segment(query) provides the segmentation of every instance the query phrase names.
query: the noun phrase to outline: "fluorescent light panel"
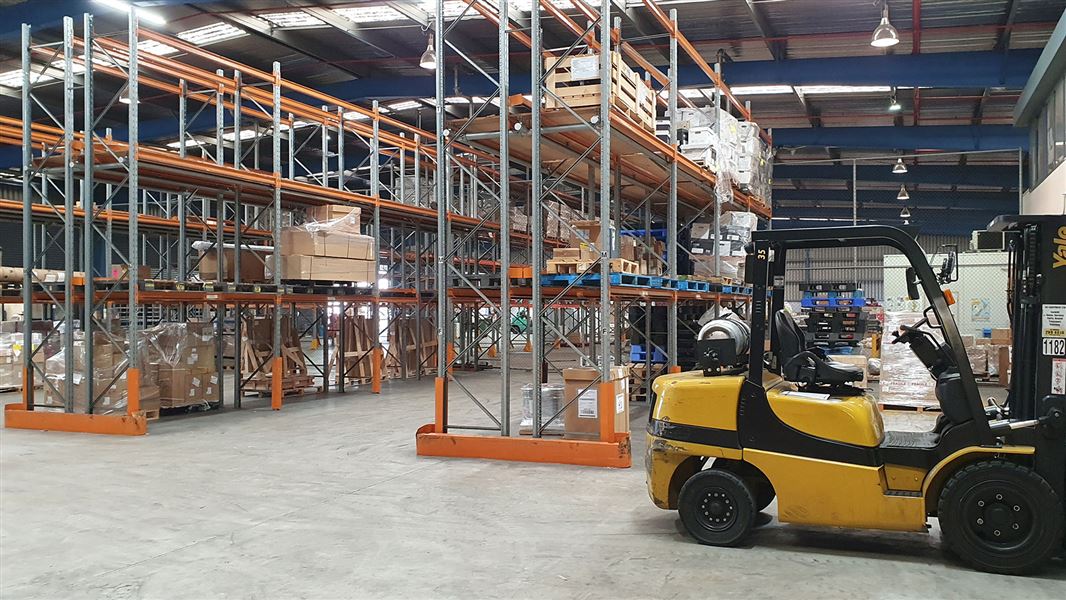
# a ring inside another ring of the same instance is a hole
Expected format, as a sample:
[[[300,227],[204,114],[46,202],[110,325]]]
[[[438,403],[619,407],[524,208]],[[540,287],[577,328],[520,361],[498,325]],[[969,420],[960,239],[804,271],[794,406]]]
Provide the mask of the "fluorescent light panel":
[[[891,92],[891,86],[858,86],[836,85],[810,85],[808,86],[796,86],[796,90],[805,95],[828,94],[833,94],[886,93]]]
[[[138,18],[142,21],[156,25],[166,25],[167,20],[158,14],[139,7],[135,7],[137,11]],[[131,11],[131,5],[127,2],[123,0],[95,0],[96,3],[127,13]]]
[[[400,111],[413,109],[422,106],[421,102],[413,100],[409,100],[411,101],[406,101],[387,105],[390,109]]]
[[[241,37],[248,35],[246,31],[225,23],[217,23],[206,26],[192,29],[177,34],[177,37],[193,44],[201,46]]]
[[[316,17],[302,11],[290,11],[287,12],[256,14],[256,16],[265,20],[278,27],[324,27],[327,25]]]

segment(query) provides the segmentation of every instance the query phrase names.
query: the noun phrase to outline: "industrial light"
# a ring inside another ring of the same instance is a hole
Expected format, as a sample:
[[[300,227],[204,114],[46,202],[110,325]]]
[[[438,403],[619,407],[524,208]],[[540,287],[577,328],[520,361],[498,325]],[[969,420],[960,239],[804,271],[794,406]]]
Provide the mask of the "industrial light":
[[[889,86],[863,85],[856,86],[844,85],[809,85],[805,86],[796,86],[795,90],[804,95],[831,94],[875,94],[888,92],[893,89]],[[729,88],[734,91],[737,88]]]
[[[889,21],[889,15],[887,1],[883,5],[882,17],[880,23],[875,29],[870,42],[873,47],[885,48],[893,46],[899,43],[899,35],[896,29]]]
[[[128,13],[130,12],[131,8],[136,8],[138,18],[158,26],[167,25],[166,19],[155,13],[136,7],[131,6],[129,3],[123,0],[95,0],[97,3]]]
[[[895,95],[893,95],[890,103],[887,109],[891,112],[897,112],[901,110],[902,106]]]
[[[905,185],[901,185],[900,190],[897,196],[897,200],[905,201],[911,199]]]
[[[119,98],[119,102],[123,104],[130,105],[132,100],[130,99],[128,89],[123,91]]]
[[[892,170],[892,173],[897,174],[904,174],[908,172],[907,168],[902,159],[903,158],[898,158],[896,163]]]
[[[909,210],[905,205],[904,207],[900,213],[900,218],[904,219],[908,219],[912,216]]]
[[[427,47],[420,59],[419,66],[425,69],[431,70],[435,70],[437,65],[437,58],[433,47],[434,39],[432,33],[428,37]]]

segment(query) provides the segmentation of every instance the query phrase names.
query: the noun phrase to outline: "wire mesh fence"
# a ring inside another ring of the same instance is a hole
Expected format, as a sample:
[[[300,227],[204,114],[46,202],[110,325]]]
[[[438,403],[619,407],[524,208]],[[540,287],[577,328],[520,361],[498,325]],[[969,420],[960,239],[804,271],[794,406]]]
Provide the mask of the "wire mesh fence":
[[[1015,150],[959,153],[925,153],[831,160],[780,162],[775,168],[774,207],[774,229],[853,225],[889,225],[902,228],[913,234],[933,262],[940,261],[952,250],[968,250],[973,230],[984,230],[996,215],[1018,213],[1022,182],[1021,153]],[[886,254],[893,254],[892,249],[842,247],[809,251],[790,256],[787,299],[799,301],[801,284],[815,282],[847,282],[856,284],[872,298],[887,299],[899,291],[886,282]]]

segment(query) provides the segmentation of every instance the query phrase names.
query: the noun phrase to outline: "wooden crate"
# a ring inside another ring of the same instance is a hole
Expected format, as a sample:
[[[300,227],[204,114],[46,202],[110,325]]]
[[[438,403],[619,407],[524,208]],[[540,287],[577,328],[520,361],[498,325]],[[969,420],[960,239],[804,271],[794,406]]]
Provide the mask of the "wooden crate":
[[[545,95],[546,109],[561,108],[565,105],[571,108],[599,106],[602,89],[599,72],[598,54],[545,58],[546,86],[551,93]],[[619,52],[611,52],[610,99],[612,106],[649,131],[655,131],[655,93],[624,61]]]
[[[273,319],[269,317],[245,317],[242,321],[242,328],[240,356],[242,373],[246,377],[261,365],[257,372],[247,380],[243,387],[246,392],[267,393],[272,389],[272,380],[274,367],[272,342],[273,330]],[[314,385],[314,378],[308,374],[305,358],[300,345],[299,336],[291,319],[286,315],[282,315],[281,329],[282,389],[284,394],[301,393],[303,389]]]
[[[599,273],[599,261],[572,261],[566,260],[552,259],[547,261],[546,266],[546,272],[550,274],[580,274],[586,272],[595,273]],[[610,259],[610,272],[615,273],[638,274],[638,263],[620,258]]]
[[[417,377],[420,368],[423,375],[436,373],[436,361],[435,356],[437,344],[436,332],[431,323],[423,318],[420,322],[422,341],[419,346],[417,326],[419,322],[413,317],[407,316],[392,320],[389,329],[389,345],[385,360],[385,375],[392,378],[401,378],[406,371],[407,377]]]

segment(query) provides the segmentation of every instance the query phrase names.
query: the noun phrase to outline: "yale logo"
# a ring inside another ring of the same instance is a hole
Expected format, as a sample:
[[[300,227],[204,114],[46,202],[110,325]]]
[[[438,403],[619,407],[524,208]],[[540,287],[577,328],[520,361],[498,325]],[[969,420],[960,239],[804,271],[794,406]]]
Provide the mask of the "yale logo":
[[[1066,266],[1066,225],[1058,229],[1056,237],[1053,241],[1054,247],[1052,256],[1053,260],[1053,268],[1057,268],[1061,266]]]

